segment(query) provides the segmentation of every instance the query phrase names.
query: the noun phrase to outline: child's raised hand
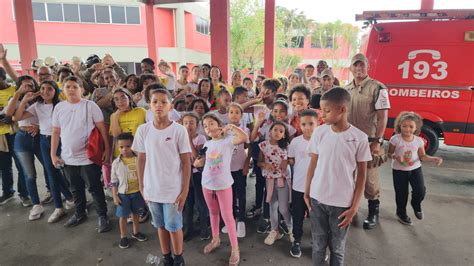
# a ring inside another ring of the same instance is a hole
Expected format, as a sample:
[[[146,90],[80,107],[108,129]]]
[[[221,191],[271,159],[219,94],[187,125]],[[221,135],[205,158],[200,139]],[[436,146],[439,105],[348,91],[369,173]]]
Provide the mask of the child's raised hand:
[[[265,112],[263,111],[259,112],[257,115],[256,124],[260,124],[263,123],[264,119],[265,121]]]
[[[233,131],[231,130],[236,126],[232,124],[229,124],[225,126],[220,130],[222,130],[222,134],[224,135],[228,133],[229,131]]]
[[[7,49],[4,49],[3,43],[2,45],[0,42],[0,60],[5,60],[7,56]]]
[[[122,203],[120,199],[117,195],[116,195],[113,196],[113,201],[116,206],[122,205],[120,204]]]
[[[27,103],[31,101],[39,96],[40,96],[41,92],[37,92],[35,93],[31,92],[27,92],[24,96],[22,100],[22,102],[23,102]]]

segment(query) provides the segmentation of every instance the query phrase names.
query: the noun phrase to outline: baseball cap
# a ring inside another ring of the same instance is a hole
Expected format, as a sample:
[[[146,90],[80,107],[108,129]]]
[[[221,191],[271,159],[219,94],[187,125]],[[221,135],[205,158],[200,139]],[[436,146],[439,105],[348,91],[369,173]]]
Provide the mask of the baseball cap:
[[[356,62],[360,61],[364,63],[366,64],[364,65],[368,65],[368,61],[367,57],[363,54],[361,53],[357,53],[359,54],[354,55],[351,60],[351,65],[355,64]]]
[[[36,58],[38,59],[34,59],[32,62],[31,67],[32,70],[35,70],[44,65],[45,65],[43,59],[42,59]]]
[[[323,70],[320,75],[320,78],[324,78],[325,76],[329,76],[330,78],[334,79],[334,75],[331,69],[328,68],[328,69]]]
[[[58,60],[54,57],[53,56],[49,56],[44,59],[44,63],[45,65],[50,67],[59,64]]]

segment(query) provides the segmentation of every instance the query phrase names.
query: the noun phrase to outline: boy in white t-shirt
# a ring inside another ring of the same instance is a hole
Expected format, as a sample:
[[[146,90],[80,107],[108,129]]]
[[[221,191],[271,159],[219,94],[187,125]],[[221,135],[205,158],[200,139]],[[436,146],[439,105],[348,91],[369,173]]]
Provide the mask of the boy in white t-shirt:
[[[154,227],[157,228],[162,253],[164,257],[164,265],[184,265],[183,252],[183,233],[182,229],[183,223],[182,211],[188,194],[191,171],[191,149],[187,130],[181,125],[169,120],[168,114],[172,107],[170,94],[162,84],[152,84],[152,89],[147,90],[145,97],[155,115],[155,119],[140,126],[137,130],[132,148],[138,155],[137,167],[140,191],[147,202],[152,218]],[[172,250],[174,254],[174,259],[171,255]]]
[[[310,139],[308,148],[311,158],[308,169],[304,200],[310,212],[312,232],[313,248],[312,257],[313,265],[323,265],[325,261],[326,249],[330,248],[330,265],[344,265],[345,244],[349,226],[358,209],[364,188],[366,178],[367,162],[372,160],[367,135],[360,130],[349,124],[347,119],[350,100],[350,94],[342,88],[335,88],[322,95],[321,102],[322,117],[325,124],[317,128]],[[358,174],[354,180],[354,170]]]
[[[290,255],[297,258],[301,257],[301,250],[300,246],[303,233],[303,222],[305,214],[308,210],[304,201],[304,193],[306,186],[306,177],[310,159],[310,155],[307,150],[312,133],[318,125],[318,119],[316,111],[310,109],[306,109],[299,114],[299,127],[302,131],[303,134],[293,139],[288,147],[288,153],[289,163],[295,167],[293,167],[292,198],[292,209],[293,231],[294,241],[290,250]]]
[[[107,213],[107,206],[101,180],[101,167],[88,159],[87,152],[87,147],[88,139],[94,127],[97,127],[105,144],[105,149],[102,162],[109,162],[110,153],[110,149],[108,141],[108,135],[104,123],[103,115],[96,103],[81,98],[83,91],[82,81],[73,75],[63,80],[63,90],[67,97],[67,101],[60,102],[54,107],[52,122],[51,151],[51,157],[53,165],[58,166],[64,164],[64,173],[70,184],[72,194],[75,200],[75,214],[65,223],[64,227],[72,227],[81,223],[87,218],[86,213],[86,196],[85,192],[86,186],[93,197],[97,208],[98,220],[98,233],[110,231],[111,229]],[[57,155],[57,150],[61,140],[61,159]]]

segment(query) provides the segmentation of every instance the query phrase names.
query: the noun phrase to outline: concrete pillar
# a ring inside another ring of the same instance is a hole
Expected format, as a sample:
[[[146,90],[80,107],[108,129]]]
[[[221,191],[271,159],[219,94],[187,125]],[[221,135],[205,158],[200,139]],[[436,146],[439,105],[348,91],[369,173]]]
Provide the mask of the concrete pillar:
[[[32,8],[32,0],[16,0],[12,3],[14,3],[15,16],[17,32],[19,49],[20,53],[20,57],[22,69],[22,73],[26,74],[31,65],[32,61],[37,58],[38,54],[33,17]]]
[[[175,11],[175,25],[176,47],[178,51],[178,59],[177,61],[178,67],[182,65],[186,65],[187,60],[186,59],[186,55],[185,51],[186,45],[185,34],[186,36],[186,30],[190,30],[192,31],[195,29],[186,29],[185,24],[185,12],[182,6],[180,4],[179,6]]]
[[[274,69],[275,47],[275,14],[276,10],[275,5],[275,0],[265,0],[265,29],[264,35],[265,33],[264,44],[264,74],[268,77],[273,77]]]
[[[230,69],[230,5],[229,0],[210,0],[210,24],[211,46],[211,61],[212,65],[218,65],[222,72],[223,80],[228,81]]]
[[[424,10],[433,10],[434,8],[434,0],[421,0],[421,8],[419,9]]]
[[[146,3],[145,8],[145,16],[147,35],[147,37],[148,57],[154,60],[155,62],[155,73],[157,72],[158,68],[158,54],[156,38],[155,31],[155,27],[154,6],[154,0],[150,0]]]

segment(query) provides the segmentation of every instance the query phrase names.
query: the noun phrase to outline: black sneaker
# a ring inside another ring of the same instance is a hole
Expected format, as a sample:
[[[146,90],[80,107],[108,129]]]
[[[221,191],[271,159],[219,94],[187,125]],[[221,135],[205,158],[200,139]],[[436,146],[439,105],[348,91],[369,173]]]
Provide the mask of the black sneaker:
[[[205,240],[209,240],[211,237],[211,233],[209,229],[210,228],[206,228],[206,229],[200,231],[200,239],[201,241]]]
[[[179,255],[174,257],[174,261],[173,266],[185,266],[185,264],[184,259],[182,255]]]
[[[98,218],[97,229],[99,233],[102,233],[107,232],[111,230],[112,229],[110,223],[110,222],[107,216],[101,216]]]
[[[172,255],[171,257],[171,253],[170,253],[166,255],[164,255],[163,261],[163,265],[166,266],[172,266],[174,265],[174,261]]]
[[[409,218],[406,214],[402,215],[398,215],[397,213],[398,219],[398,221],[403,224],[406,225],[412,225],[412,223],[410,217]]]
[[[189,230],[185,230],[183,236],[183,240],[187,242],[188,241],[190,241],[193,237],[194,233],[193,235],[193,230],[187,229]]]
[[[78,217],[75,213],[74,215],[70,217],[68,221],[64,224],[64,227],[74,227],[84,222],[87,218],[86,214]]]
[[[262,209],[257,207],[254,205],[246,214],[247,218],[254,218],[260,216],[262,212]]]
[[[145,207],[141,213],[139,215],[139,223],[143,223],[147,221],[149,218],[149,210]]]
[[[419,211],[415,211],[415,215],[417,219],[422,220],[424,217],[424,215],[422,211],[421,210]]]
[[[3,205],[7,203],[11,200],[13,199],[13,194],[5,194],[1,196],[0,199],[0,205]]]
[[[301,257],[301,252],[300,243],[296,241],[292,244],[292,246],[290,250],[290,254],[292,257],[299,258]]]
[[[145,235],[139,232],[138,232],[135,234],[132,233],[131,237],[132,235],[132,239],[133,238],[140,242],[147,241],[148,239]]]
[[[286,224],[282,219],[279,224],[279,228],[281,229],[284,234],[288,235],[290,233],[289,230],[288,226]]]
[[[271,227],[270,223],[268,219],[262,219],[260,224],[257,230],[257,233],[261,233],[264,234],[270,231],[270,227]]]
[[[129,248],[130,244],[130,240],[126,237],[122,237],[124,238],[121,238],[119,245],[119,249],[120,248],[124,249]]]

